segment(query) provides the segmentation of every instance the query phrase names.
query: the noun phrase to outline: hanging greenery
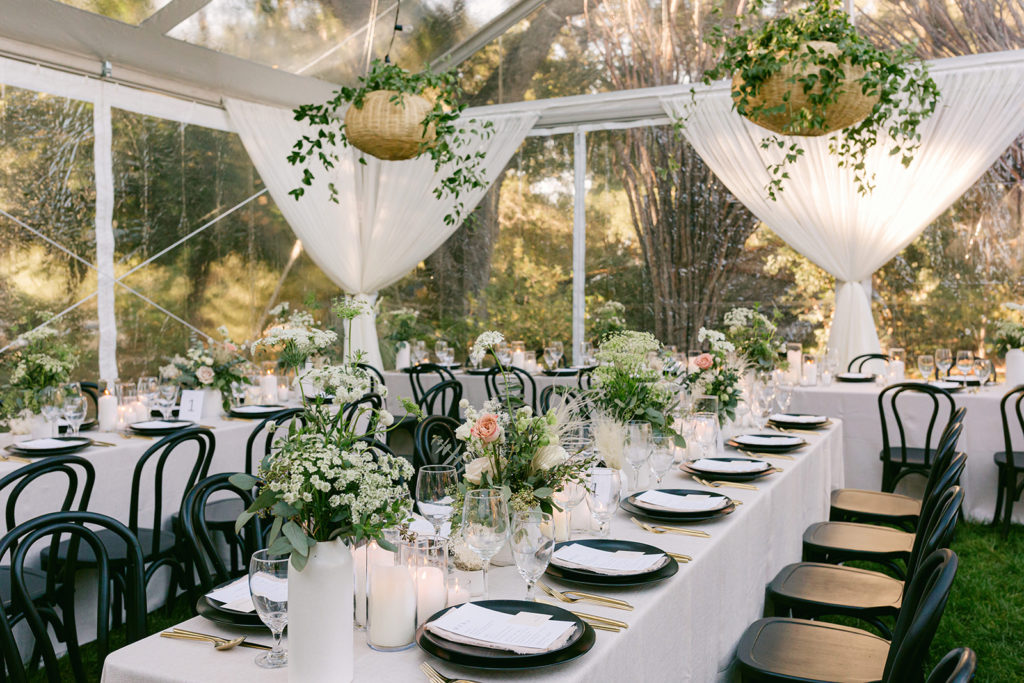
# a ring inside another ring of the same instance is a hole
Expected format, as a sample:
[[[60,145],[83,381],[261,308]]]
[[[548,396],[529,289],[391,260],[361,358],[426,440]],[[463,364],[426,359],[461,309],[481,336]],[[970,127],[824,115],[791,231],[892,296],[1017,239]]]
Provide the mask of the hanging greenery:
[[[302,185],[288,192],[298,200],[316,179],[311,166],[317,165],[323,170],[332,169],[338,160],[336,148],[352,146],[385,160],[406,159],[428,154],[434,163],[434,170],[448,172],[433,192],[438,201],[448,195],[456,200],[452,210],[444,219],[447,225],[458,224],[466,207],[459,199],[463,191],[486,187],[482,166],[484,151],[465,151],[471,137],[489,138],[493,133],[493,122],[474,119],[459,121],[466,104],[462,100],[463,93],[454,70],[435,74],[428,69],[418,73],[411,73],[392,63],[378,59],[373,61],[367,75],[359,78],[358,87],[341,87],[326,103],[302,105],[295,109],[295,120],[308,122],[314,130],[296,142],[287,160],[294,165],[303,165]],[[337,203],[337,189],[333,183],[328,183],[331,199]]]
[[[784,150],[783,160],[768,167],[771,179],[765,189],[774,201],[788,176],[786,168],[804,153],[799,140],[782,136],[818,136],[841,130],[829,140],[829,151],[837,156],[839,167],[852,168],[860,193],[871,192],[874,179],[864,164],[868,152],[882,138],[891,155],[900,155],[903,165],[909,165],[920,143],[919,124],[934,112],[939,95],[938,87],[928,74],[927,65],[914,57],[915,44],[905,44],[893,52],[882,51],[858,34],[837,0],[815,0],[788,14],[762,23],[767,0],[753,0],[747,12],[737,17],[728,36],[720,24],[712,27],[707,43],[723,52],[716,66],[703,74],[705,84],[732,75],[732,95],[736,112],[775,133],[762,138],[762,147]]]

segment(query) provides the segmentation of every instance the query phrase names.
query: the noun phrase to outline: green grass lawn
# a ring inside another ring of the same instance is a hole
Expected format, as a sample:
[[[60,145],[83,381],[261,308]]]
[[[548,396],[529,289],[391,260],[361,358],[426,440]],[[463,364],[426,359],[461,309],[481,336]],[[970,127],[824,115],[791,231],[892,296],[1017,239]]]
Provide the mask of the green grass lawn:
[[[976,651],[979,661],[977,680],[986,683],[1012,683],[1024,680],[1024,528],[1015,525],[1007,541],[1003,541],[998,532],[989,527],[975,524],[960,524],[952,547],[960,557],[959,570],[951,596],[932,646],[930,660],[932,666],[951,649],[967,645]],[[148,626],[151,633],[166,629],[192,616],[186,601],[180,599],[169,617],[162,609],[148,616]],[[100,666],[92,649],[87,646],[85,650],[94,680],[99,680]],[[115,633],[112,648],[123,644],[123,633]],[[38,673],[29,680],[45,682],[45,677]],[[69,667],[63,679],[72,680]]]

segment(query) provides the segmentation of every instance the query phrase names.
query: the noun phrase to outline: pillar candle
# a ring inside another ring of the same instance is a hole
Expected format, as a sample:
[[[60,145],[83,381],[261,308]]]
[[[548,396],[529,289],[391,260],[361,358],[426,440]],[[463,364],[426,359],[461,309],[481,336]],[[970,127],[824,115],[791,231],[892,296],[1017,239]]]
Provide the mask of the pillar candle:
[[[412,643],[415,636],[417,597],[414,579],[407,566],[372,566],[369,571],[368,612],[368,642],[374,647],[384,649],[394,649],[406,647]]]
[[[800,372],[802,357],[802,352],[798,349],[791,349],[787,351],[787,360],[789,364],[789,375],[791,380],[794,384],[798,384],[800,381]]]
[[[116,429],[118,432],[125,431],[127,428],[130,420],[128,419],[130,407],[126,405],[120,405],[118,408],[118,412]]]
[[[525,360],[525,355],[523,351],[516,351],[512,353],[511,365],[518,367],[523,367]]]
[[[117,428],[118,414],[118,410],[117,399],[107,390],[98,398],[97,405],[97,409],[98,427],[100,432],[113,432]]]
[[[417,623],[421,624],[434,614],[443,609],[447,603],[447,593],[444,574],[438,567],[421,567],[416,570],[417,608]]]
[[[463,585],[460,581],[459,577],[454,577],[452,585],[448,590],[447,603],[450,606],[455,606],[470,601],[470,593],[468,587]]]
[[[367,613],[367,573],[372,571],[374,566],[388,566],[394,564],[394,553],[381,548],[376,541],[371,541],[367,544],[353,550],[355,609],[355,623],[359,626],[365,626]]]
[[[260,380],[261,400],[265,403],[277,403],[277,391],[278,385],[276,376],[271,373],[266,375],[262,375]]]
[[[570,536],[570,513],[566,510],[561,510],[553,509],[552,513],[553,533],[555,542],[559,542],[568,541]]]
[[[139,422],[147,420],[150,418],[149,408],[141,401],[137,401],[129,407],[131,408],[131,416],[129,424],[135,422]]]

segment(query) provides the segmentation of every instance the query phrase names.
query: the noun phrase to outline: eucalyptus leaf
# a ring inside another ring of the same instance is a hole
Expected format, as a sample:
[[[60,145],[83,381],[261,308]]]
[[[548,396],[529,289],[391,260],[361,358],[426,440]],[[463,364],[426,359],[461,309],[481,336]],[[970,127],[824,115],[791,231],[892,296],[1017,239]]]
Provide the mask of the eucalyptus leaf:
[[[283,525],[282,530],[284,537],[286,537],[295,551],[302,555],[306,555],[308,551],[307,537],[304,531],[293,521],[289,521]]]
[[[249,490],[253,488],[259,480],[255,477],[246,473],[235,473],[230,476],[228,480],[234,486],[243,490]]]

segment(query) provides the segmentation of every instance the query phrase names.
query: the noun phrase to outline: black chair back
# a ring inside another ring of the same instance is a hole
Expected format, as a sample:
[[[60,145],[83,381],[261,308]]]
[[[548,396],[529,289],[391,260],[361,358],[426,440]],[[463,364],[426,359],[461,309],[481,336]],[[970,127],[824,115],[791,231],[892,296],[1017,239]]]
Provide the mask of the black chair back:
[[[95,481],[95,470],[91,462],[75,455],[49,457],[21,467],[0,479],[0,493],[10,488],[7,498],[5,513],[5,530],[10,531],[18,525],[17,504],[26,491],[35,488],[33,484],[45,478],[50,487],[55,479],[62,482],[66,478],[66,491],[59,507],[53,511],[69,511],[73,509],[83,511],[87,509]],[[56,501],[56,496],[48,492],[47,499]]]
[[[275,430],[283,428],[294,420],[298,420],[300,424],[304,423],[305,408],[288,408],[261,420],[253,430],[247,440],[245,459],[245,473],[254,474],[254,458],[257,439],[267,430],[262,453],[260,457],[260,462],[270,454],[274,440]]]
[[[937,494],[935,503],[927,510],[927,517],[922,517],[916,531],[912,551],[907,563],[906,575],[909,582],[917,571],[922,560],[941,548],[948,547],[951,543],[964,498],[963,488],[957,486],[952,486]]]
[[[901,400],[916,395],[923,395],[931,399],[931,410],[923,444],[924,466],[931,466],[933,455],[937,449],[932,446],[937,426],[941,425],[940,435],[946,433],[957,409],[953,396],[946,390],[917,382],[904,382],[888,386],[881,391],[878,398],[878,406],[882,429],[882,445],[884,461],[906,464],[908,460],[908,450],[911,446],[899,408]],[[896,426],[898,442],[894,444],[890,436],[889,414]]]
[[[595,366],[590,367],[586,367],[578,369],[577,378],[577,387],[582,391],[587,391],[591,389],[592,385],[592,374]]]
[[[536,413],[536,384],[532,376],[523,369],[513,366],[506,367],[504,374],[501,367],[495,365],[485,376],[485,386],[489,400],[497,399],[504,403],[507,399],[511,404],[513,409],[519,407],[528,406]]]
[[[884,681],[891,683],[920,680],[924,669],[923,665],[949,596],[958,565],[957,555],[951,550],[944,548],[934,552],[923,560],[906,590],[901,609],[896,622],[883,676]]]
[[[1013,439],[1011,433],[1011,416],[1008,410],[1008,404],[1012,401],[1014,422],[1020,433],[1024,433],[1024,411],[1022,411],[1022,402],[1024,402],[1024,385],[1018,385],[1005,394],[1000,401],[1000,414],[1002,422],[1004,445],[1008,466],[1012,468],[1024,468],[1024,458],[1019,464],[1016,460],[1016,455],[1013,448]]]
[[[230,473],[222,473],[207,477],[200,481],[187,493],[182,502],[180,513],[182,526],[199,580],[199,587],[205,592],[222,583],[245,574],[247,568],[243,567],[241,572],[232,572],[223,558],[206,519],[206,510],[209,499],[214,493],[227,492],[239,500],[243,509],[247,509],[253,502],[252,492],[238,488],[229,482]],[[242,558],[249,558],[255,552],[263,547],[264,531],[261,518],[257,515],[251,518],[236,536]]]
[[[110,650],[109,623],[111,612],[111,583],[115,572],[119,574],[119,589],[124,598],[127,643],[131,643],[146,635],[146,607],[144,585],[144,565],[141,547],[134,534],[120,522],[104,515],[79,511],[69,511],[43,515],[19,525],[0,540],[0,557],[13,551],[11,570],[14,603],[32,633],[36,650],[41,655],[47,680],[53,683],[64,681],[48,627],[59,628],[68,649],[68,654],[75,680],[83,682],[90,680],[83,665],[77,636],[76,615],[76,599],[82,591],[76,591],[74,580],[83,576],[77,573],[79,549],[83,543],[92,551],[87,563],[94,573],[88,575],[94,579],[97,611],[95,647],[101,664]],[[68,554],[62,568],[69,580],[57,594],[58,613],[52,606],[33,604],[26,574],[26,561],[33,546],[41,542],[55,548],[62,538],[69,538]],[[29,678],[16,642],[8,614],[0,609],[0,640],[8,678],[16,683],[28,682]],[[89,527],[98,527],[117,536],[125,547],[126,560],[118,570],[112,567],[106,548],[96,530]]]
[[[81,389],[83,394],[87,400],[87,408],[86,421],[93,419],[98,419],[98,410],[99,384],[96,382],[84,381],[79,383]]]
[[[931,672],[927,679],[926,683],[968,683],[974,679],[977,665],[977,656],[971,648],[956,648],[948,653]]]
[[[167,435],[145,451],[136,463],[133,475],[129,514],[129,528],[136,536],[139,530],[140,498],[141,481],[147,465],[151,460],[155,460],[153,476],[154,489],[152,522],[150,528],[154,530],[162,529],[165,476],[168,462],[176,452],[175,458],[192,458],[192,468],[184,484],[182,497],[201,479],[207,476],[215,448],[215,438],[210,430],[199,427],[193,427]],[[160,553],[160,533],[153,533],[151,553],[156,554]],[[195,453],[189,453],[190,449],[181,447],[189,444],[196,444]],[[177,500],[174,505],[176,509],[180,508],[181,501]]]
[[[445,367],[431,362],[412,366],[404,370],[409,373],[414,402],[419,403],[428,388],[437,382],[452,381],[456,379],[451,371]]]
[[[464,471],[465,465],[462,457],[466,445],[456,437],[456,431],[459,426],[459,422],[451,417],[435,415],[425,418],[417,424],[414,434],[415,448],[413,464],[417,471],[424,465],[450,464],[455,466],[460,473]]]
[[[886,354],[880,353],[866,353],[854,357],[848,364],[847,372],[863,372],[863,368],[866,363],[875,360],[888,361],[890,357]]]
[[[954,471],[950,469],[957,455],[956,446],[963,429],[962,417],[965,412],[965,408],[959,408],[948,428],[940,439],[924,491],[922,501],[926,504],[932,497],[932,493],[937,490],[940,492],[945,488],[959,482],[960,475],[966,462],[966,455],[962,453],[963,459],[959,470]]]
[[[539,410],[541,414],[546,414],[554,406],[553,400],[557,395],[558,399],[557,402],[578,402],[581,398],[579,389],[569,386],[552,384],[544,387],[541,391],[538,403]]]
[[[457,380],[446,380],[430,387],[417,403],[427,416],[442,415],[457,419],[459,418],[459,404],[463,395],[463,385]]]
[[[384,393],[379,390],[382,388],[386,389],[386,383],[382,372],[372,365],[360,362],[356,364],[357,367],[365,371],[370,379],[371,383],[371,392],[376,393]]]
[[[377,427],[377,412],[383,408],[384,400],[381,395],[371,392],[352,402],[345,404],[338,414],[338,418],[342,419],[347,424],[349,429],[356,429],[358,420],[366,409],[373,411],[368,420],[364,435],[371,435],[376,433]]]

